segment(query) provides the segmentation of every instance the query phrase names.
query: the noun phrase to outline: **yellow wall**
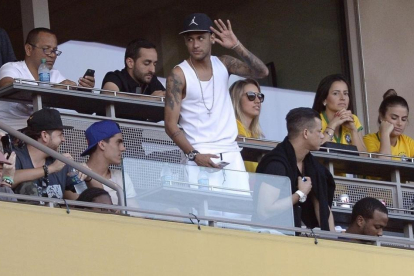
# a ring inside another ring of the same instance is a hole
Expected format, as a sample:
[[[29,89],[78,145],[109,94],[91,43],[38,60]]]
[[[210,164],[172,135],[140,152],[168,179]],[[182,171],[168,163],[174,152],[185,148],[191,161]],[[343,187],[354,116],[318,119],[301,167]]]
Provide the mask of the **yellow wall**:
[[[410,275],[412,271],[411,265],[414,255],[412,251],[321,240],[315,246],[311,238],[287,237],[205,227],[200,231],[193,225],[173,223],[78,211],[72,211],[68,216],[64,209],[59,209],[0,202],[0,275],[149,275],[305,275],[359,275]]]

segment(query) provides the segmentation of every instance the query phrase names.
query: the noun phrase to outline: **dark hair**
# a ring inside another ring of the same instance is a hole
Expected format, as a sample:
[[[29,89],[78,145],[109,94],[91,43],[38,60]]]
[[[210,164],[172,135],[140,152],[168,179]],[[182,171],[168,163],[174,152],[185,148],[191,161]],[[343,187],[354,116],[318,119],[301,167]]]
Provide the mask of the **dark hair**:
[[[380,125],[381,121],[381,116],[384,117],[389,107],[399,106],[398,105],[406,108],[408,113],[409,113],[409,107],[407,101],[402,97],[397,95],[397,94],[394,89],[390,89],[385,92],[383,96],[383,100],[381,103],[378,111],[380,116],[378,118],[378,122]],[[389,92],[392,91],[394,92]]]
[[[35,28],[30,31],[27,36],[25,44],[36,44],[38,39],[39,38],[37,38],[40,32],[43,32],[51,34],[56,36],[56,34],[49,29],[48,28],[38,27],[40,28]]]
[[[88,151],[87,155],[91,156],[97,149],[98,145],[97,143],[95,146]],[[109,140],[114,136],[107,138],[100,141],[103,141],[107,143],[109,143]]]
[[[388,215],[388,211],[384,204],[382,203],[378,200],[374,198],[370,197],[365,197],[357,202],[354,206],[352,211],[351,222],[351,224],[355,222],[358,216],[361,216],[365,219],[372,219],[374,211],[377,210]]]
[[[104,189],[95,187],[90,187],[92,188],[88,188],[81,193],[78,198],[77,201],[90,202],[94,202],[94,199],[100,196],[105,195],[109,197],[110,197],[109,193],[106,191]]]
[[[140,57],[139,54],[139,52],[141,48],[150,49],[156,49],[155,45],[152,43],[144,39],[136,39],[128,43],[125,53],[125,56],[124,61],[125,67],[127,67],[126,60],[127,58],[131,58],[135,61]]]
[[[300,107],[290,110],[286,117],[288,136],[290,139],[294,138],[301,132],[306,128],[309,129],[313,128],[315,124],[315,118],[320,119],[320,115],[314,110],[310,108]]]
[[[27,136],[37,141],[41,136],[41,133],[44,131],[35,131],[28,129],[26,130],[24,130],[23,133]],[[53,135],[51,134],[56,130],[43,130],[46,131],[49,135]]]
[[[348,110],[350,110],[353,114],[352,101],[352,96],[350,84],[349,82],[343,75],[339,74],[332,74],[334,75],[329,75],[322,79],[318,86],[314,100],[314,102],[312,108],[313,109],[320,113],[325,110],[325,106],[323,104],[324,100],[328,97],[329,91],[333,83],[337,81],[341,81],[345,82],[348,88],[349,103]]]

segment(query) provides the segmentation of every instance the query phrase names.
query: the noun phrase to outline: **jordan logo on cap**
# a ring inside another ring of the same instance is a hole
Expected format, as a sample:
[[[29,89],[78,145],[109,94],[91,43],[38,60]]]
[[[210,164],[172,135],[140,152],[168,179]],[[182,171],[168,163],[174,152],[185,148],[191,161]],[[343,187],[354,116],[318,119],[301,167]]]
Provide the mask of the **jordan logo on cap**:
[[[195,15],[194,17],[189,25],[190,26],[193,24],[198,25],[195,21]]]

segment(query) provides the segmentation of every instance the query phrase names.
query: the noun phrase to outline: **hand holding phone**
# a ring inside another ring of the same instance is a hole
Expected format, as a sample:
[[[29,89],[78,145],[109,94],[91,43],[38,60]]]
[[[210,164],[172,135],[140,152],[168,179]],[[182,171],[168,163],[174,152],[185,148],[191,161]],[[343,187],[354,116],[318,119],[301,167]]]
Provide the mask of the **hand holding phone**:
[[[11,138],[9,134],[5,134],[7,135],[1,137],[2,147],[3,145],[3,151],[6,156],[7,160],[9,158],[11,153],[13,150]]]
[[[220,169],[222,169],[228,165],[230,164],[230,163],[222,161],[216,164],[218,165]]]
[[[79,79],[79,86],[90,88],[94,88],[95,83],[94,80],[95,79],[91,80],[89,78],[85,78],[88,76],[94,78],[95,70],[91,69],[87,69],[83,77]],[[92,90],[93,89],[78,88],[79,91],[91,92]]]

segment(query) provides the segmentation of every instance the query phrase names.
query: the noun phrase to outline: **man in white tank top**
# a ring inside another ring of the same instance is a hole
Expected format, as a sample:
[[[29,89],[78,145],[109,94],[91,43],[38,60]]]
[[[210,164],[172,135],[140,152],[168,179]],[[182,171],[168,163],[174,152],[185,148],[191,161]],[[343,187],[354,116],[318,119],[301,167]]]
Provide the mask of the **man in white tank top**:
[[[180,34],[184,36],[185,41],[190,57],[174,68],[167,79],[167,86],[165,110],[165,120],[166,132],[185,154],[187,163],[205,167],[221,168],[217,163],[224,162],[229,163],[226,169],[245,171],[239,148],[236,141],[237,135],[237,125],[228,89],[229,74],[233,74],[244,77],[261,78],[268,76],[268,70],[264,63],[243,46],[232,31],[230,21],[227,21],[227,25],[220,19],[214,21],[217,29],[213,28],[211,20],[206,14],[192,14],[185,19],[183,30]],[[226,55],[219,57],[211,56],[211,48],[215,42],[228,49],[235,51],[243,61]],[[248,184],[236,184],[230,188],[249,189]],[[177,123],[181,125],[184,131],[179,130]]]

